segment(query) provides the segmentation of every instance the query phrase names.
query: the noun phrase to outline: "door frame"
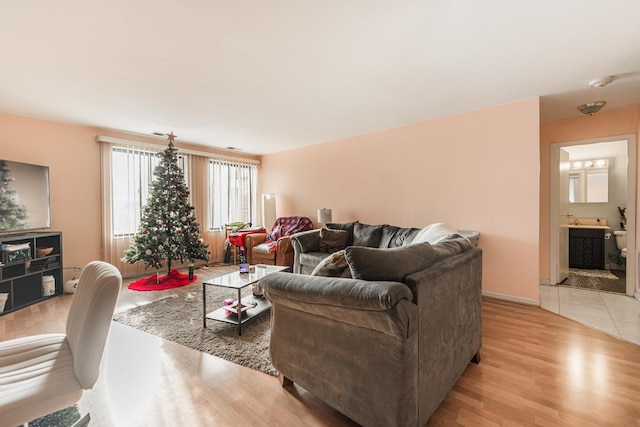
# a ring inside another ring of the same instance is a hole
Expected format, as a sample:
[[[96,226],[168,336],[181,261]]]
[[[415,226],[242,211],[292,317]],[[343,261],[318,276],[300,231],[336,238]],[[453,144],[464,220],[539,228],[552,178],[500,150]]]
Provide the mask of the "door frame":
[[[637,167],[636,156],[637,151],[635,134],[625,134],[600,138],[552,143],[550,155],[551,161],[550,170],[551,174],[550,183],[550,285],[556,285],[557,269],[557,259],[558,235],[557,230],[559,226],[558,219],[559,215],[557,197],[559,190],[559,149],[563,147],[626,140],[627,144],[627,237],[626,294],[630,297],[638,294],[637,278],[638,264],[638,259],[636,255],[636,171]]]

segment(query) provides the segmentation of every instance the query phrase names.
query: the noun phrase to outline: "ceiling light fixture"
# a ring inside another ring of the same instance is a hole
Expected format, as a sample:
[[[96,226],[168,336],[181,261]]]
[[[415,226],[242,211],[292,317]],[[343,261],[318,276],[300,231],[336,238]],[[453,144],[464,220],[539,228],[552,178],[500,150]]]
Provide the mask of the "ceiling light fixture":
[[[598,78],[590,81],[588,84],[591,88],[592,87],[598,88],[603,87],[613,82],[614,78],[613,76],[606,76],[604,77]]]
[[[578,110],[584,114],[586,114],[590,116],[596,113],[602,109],[606,103],[605,101],[595,101],[597,102],[592,102],[581,105],[577,107]]]

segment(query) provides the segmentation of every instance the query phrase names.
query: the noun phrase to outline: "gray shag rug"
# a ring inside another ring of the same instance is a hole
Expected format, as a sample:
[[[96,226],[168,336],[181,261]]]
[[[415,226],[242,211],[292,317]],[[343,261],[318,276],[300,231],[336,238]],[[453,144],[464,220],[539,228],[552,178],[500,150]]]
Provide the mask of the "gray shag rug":
[[[269,354],[270,326],[270,311],[265,311],[242,325],[242,336],[238,335],[238,326],[214,320],[207,320],[207,328],[203,329],[202,289],[172,296],[116,314],[113,320],[142,331],[262,372],[274,376],[279,374],[272,365]],[[231,298],[237,291],[207,285],[207,311],[210,312],[223,305],[224,299]],[[248,286],[242,293],[250,294],[252,286]]]

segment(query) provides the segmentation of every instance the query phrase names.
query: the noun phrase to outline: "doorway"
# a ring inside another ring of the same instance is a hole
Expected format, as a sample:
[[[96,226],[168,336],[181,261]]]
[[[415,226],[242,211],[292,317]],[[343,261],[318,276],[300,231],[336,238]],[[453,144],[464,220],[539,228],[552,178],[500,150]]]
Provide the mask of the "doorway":
[[[635,134],[614,137],[557,143],[551,145],[551,234],[550,285],[566,283],[569,262],[568,249],[569,229],[581,228],[587,224],[610,227],[604,231],[604,251],[601,255],[603,263],[603,271],[614,272],[625,281],[624,290],[626,295],[633,296],[636,289],[637,260],[635,256],[635,212],[636,196],[635,192],[636,148]],[[602,188],[602,179],[607,177],[606,172],[609,172],[608,192],[603,196],[593,196],[589,201],[585,198],[587,193],[591,193],[587,186],[588,181],[598,181],[598,186]],[[621,231],[626,230],[628,256],[623,259],[615,242],[614,231]],[[599,274],[595,271],[595,279],[591,278],[586,281],[597,284]],[[623,211],[626,217],[620,216]]]

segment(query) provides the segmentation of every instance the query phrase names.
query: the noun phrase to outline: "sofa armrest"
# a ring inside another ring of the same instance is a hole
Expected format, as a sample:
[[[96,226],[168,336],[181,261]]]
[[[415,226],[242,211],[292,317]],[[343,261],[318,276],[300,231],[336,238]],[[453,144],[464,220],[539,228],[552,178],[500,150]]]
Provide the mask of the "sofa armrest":
[[[282,299],[309,304],[320,304],[352,309],[385,311],[393,307],[401,300],[412,300],[412,295],[408,287],[402,283],[396,282],[374,282],[355,279],[300,275],[279,272],[270,274],[261,279],[260,283],[265,290],[269,298]]]
[[[276,317],[281,310],[292,310],[304,313],[308,316],[317,316],[329,319],[337,325],[349,325],[376,331],[395,337],[407,337],[415,332],[417,325],[417,306],[411,302],[412,297],[411,292],[405,284],[397,282],[377,281],[367,281],[355,279],[300,275],[280,272],[269,274],[260,280],[260,284],[272,305],[272,315]]]
[[[280,238],[277,242],[276,255],[276,260],[275,265],[293,267],[294,250],[292,245],[290,236],[285,236]]]
[[[302,270],[300,259],[301,254],[307,252],[319,252],[319,242],[320,228],[294,234],[291,241],[294,250],[293,261],[293,273],[297,274],[301,274]]]
[[[255,264],[253,261],[253,256],[252,251],[254,247],[260,244],[264,243],[265,239],[266,239],[267,235],[266,233],[256,233],[252,234],[248,234],[245,238],[245,245],[246,251],[247,263],[251,264]]]
[[[264,243],[267,236],[267,234],[265,233],[256,233],[254,234],[248,234],[245,238],[245,246],[248,252],[249,250],[255,246]]]
[[[292,236],[293,244],[295,249],[302,253],[309,252],[319,252],[319,245],[320,229],[313,229],[315,230],[304,231],[306,232],[297,233]]]

